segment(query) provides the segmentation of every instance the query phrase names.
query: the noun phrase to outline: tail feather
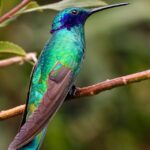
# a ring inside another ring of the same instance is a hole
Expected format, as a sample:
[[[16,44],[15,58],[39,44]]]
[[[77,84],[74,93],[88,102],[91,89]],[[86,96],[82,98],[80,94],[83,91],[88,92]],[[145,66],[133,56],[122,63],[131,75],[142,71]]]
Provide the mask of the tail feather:
[[[32,141],[26,144],[26,145],[19,149],[17,150],[39,150],[40,147],[44,138],[46,133],[47,127],[45,127]]]

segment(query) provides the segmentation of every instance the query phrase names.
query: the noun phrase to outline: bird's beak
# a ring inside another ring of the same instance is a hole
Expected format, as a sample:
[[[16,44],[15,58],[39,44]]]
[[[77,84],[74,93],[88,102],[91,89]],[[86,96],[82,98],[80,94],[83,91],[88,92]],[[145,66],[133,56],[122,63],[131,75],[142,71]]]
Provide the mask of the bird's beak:
[[[99,11],[102,11],[106,9],[117,7],[127,5],[130,3],[117,3],[119,4],[115,4],[104,6],[99,8],[95,8],[91,10],[90,15]]]

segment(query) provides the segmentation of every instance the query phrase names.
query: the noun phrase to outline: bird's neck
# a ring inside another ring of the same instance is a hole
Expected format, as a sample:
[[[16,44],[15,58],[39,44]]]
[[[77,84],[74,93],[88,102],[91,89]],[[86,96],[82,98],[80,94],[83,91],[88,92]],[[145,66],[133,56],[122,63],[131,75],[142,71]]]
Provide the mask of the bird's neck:
[[[85,44],[84,28],[83,25],[77,25],[79,26],[75,26],[69,29],[65,28],[59,30],[53,33],[53,37],[57,37],[57,40],[59,37],[59,39],[61,38],[62,42],[64,39],[67,43],[67,41],[70,42],[74,42],[79,44],[77,45],[80,45],[84,50]]]

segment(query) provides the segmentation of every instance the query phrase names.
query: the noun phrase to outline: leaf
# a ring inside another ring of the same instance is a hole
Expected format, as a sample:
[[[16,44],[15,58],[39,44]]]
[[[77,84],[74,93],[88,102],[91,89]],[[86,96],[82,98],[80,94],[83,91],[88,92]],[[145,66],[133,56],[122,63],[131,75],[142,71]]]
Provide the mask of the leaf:
[[[25,10],[24,13],[36,11],[41,10],[51,9],[55,10],[59,10],[59,11],[65,8],[70,7],[91,7],[102,6],[106,5],[106,3],[100,0],[63,0],[59,2],[46,5],[31,9]]]
[[[39,7],[39,5],[36,1],[32,1],[26,5],[25,8],[28,9]]]
[[[17,17],[24,13],[24,11],[29,10],[27,9],[32,9],[36,8],[40,6],[36,1],[32,1],[30,2],[23,8],[16,13],[14,17],[16,17],[17,15]],[[41,11],[40,9],[39,11]]]
[[[40,7],[40,6],[36,1],[32,1],[29,3],[22,9],[17,12],[16,15],[20,15],[21,14],[25,11],[29,9],[32,9]],[[39,11],[41,11],[40,9]]]
[[[13,43],[6,41],[0,41],[0,56],[5,55],[10,55],[8,56],[12,55],[25,56],[26,54],[26,52],[19,46]]]
[[[6,26],[13,21],[22,14],[25,10],[39,7],[39,5],[36,1],[32,1],[29,3],[23,8],[17,12],[14,16],[7,20],[2,23],[0,23],[0,27],[2,27]],[[0,0],[0,14],[1,16],[3,5],[3,0]]]

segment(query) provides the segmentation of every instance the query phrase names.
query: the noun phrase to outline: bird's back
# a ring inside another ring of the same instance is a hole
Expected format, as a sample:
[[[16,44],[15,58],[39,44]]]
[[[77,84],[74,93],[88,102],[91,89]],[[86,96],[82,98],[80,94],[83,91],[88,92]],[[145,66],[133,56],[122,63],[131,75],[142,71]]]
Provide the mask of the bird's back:
[[[61,64],[72,71],[72,75],[71,79],[73,82],[74,75],[75,77],[80,68],[81,63],[83,59],[84,51],[84,40],[81,41],[81,39],[69,33],[68,34],[65,30],[58,33],[52,37],[52,39],[48,41],[44,48],[43,52],[41,54],[37,64],[34,69],[33,72],[31,80],[30,88],[28,96],[26,111],[25,111],[23,120],[22,125],[23,125],[37,108],[40,105],[42,98],[47,90],[47,82],[49,74],[51,73],[54,67],[57,63]],[[45,134],[46,128],[44,128],[31,142],[27,144],[22,148],[19,150],[30,150],[30,148],[37,150]],[[64,35],[64,31],[65,33],[65,38]],[[59,70],[59,65],[58,68]]]

